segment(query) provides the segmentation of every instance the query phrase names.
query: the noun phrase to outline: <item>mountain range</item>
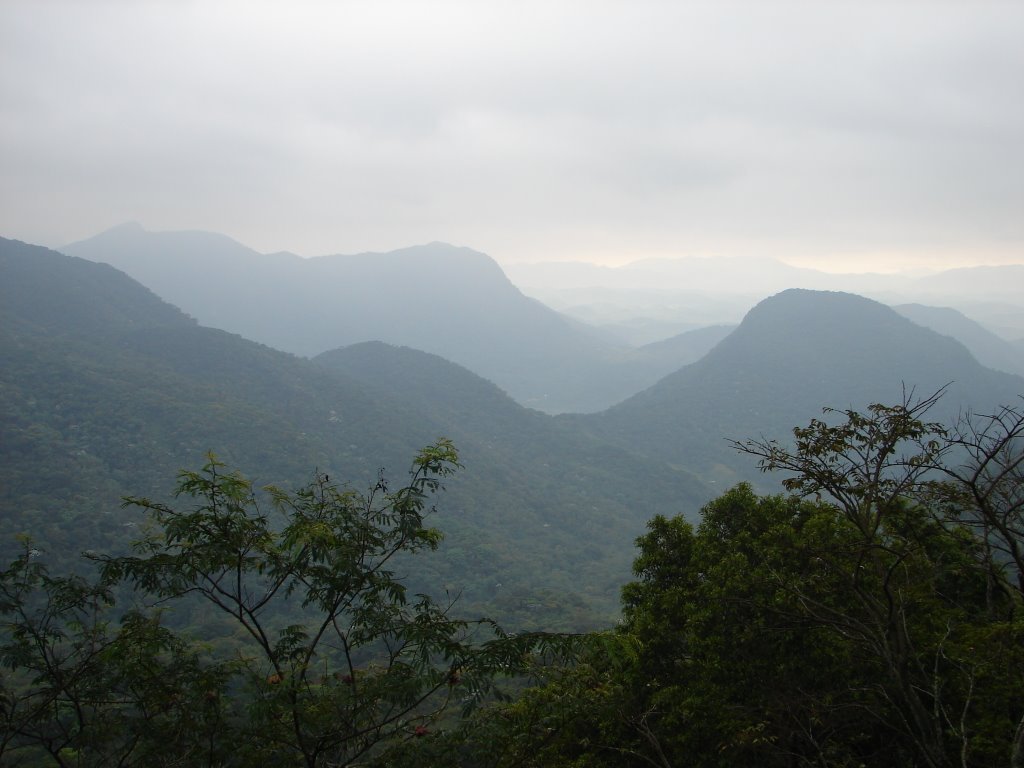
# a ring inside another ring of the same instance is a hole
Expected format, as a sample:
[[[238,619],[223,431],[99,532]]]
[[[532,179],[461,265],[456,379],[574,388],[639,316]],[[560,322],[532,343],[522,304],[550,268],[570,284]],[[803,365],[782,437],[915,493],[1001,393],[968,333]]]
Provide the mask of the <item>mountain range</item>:
[[[365,488],[373,485],[380,467],[399,480],[417,449],[443,436],[455,439],[465,467],[450,484],[437,522],[446,533],[446,554],[436,572],[419,579],[444,584],[471,609],[486,605],[521,625],[539,619],[522,606],[558,605],[560,621],[608,620],[617,602],[617,587],[629,573],[630,545],[652,512],[693,515],[710,492],[694,475],[646,460],[568,428],[515,402],[493,384],[435,355],[376,343],[359,345],[311,361],[199,324],[114,268],[10,240],[0,241],[0,329],[3,515],[4,533],[28,532],[44,550],[107,546],[126,522],[118,501],[127,494],[166,499],[179,468],[201,466],[208,451],[264,483],[293,487],[310,479],[315,468]]]
[[[348,344],[377,340],[434,353],[459,364],[492,381],[524,405],[548,412],[600,410],[642,389],[690,360],[673,356],[673,352],[635,354],[632,349],[523,295],[488,256],[471,250],[438,243],[390,252],[302,259],[290,254],[261,255],[222,235],[198,232],[150,233],[135,225],[125,225],[61,249],[66,253],[117,267],[201,322],[295,354],[311,356]]]
[[[336,257],[307,268],[288,255],[261,256],[218,236],[187,234],[148,241],[174,245],[168,252],[132,257],[138,271],[152,270],[148,287],[113,267],[98,249],[90,261],[11,240],[0,240],[0,473],[0,545],[8,551],[15,533],[26,532],[54,557],[85,547],[123,546],[139,522],[118,504],[126,493],[166,499],[178,468],[198,468],[209,450],[263,484],[300,485],[318,468],[362,488],[372,485],[381,466],[398,479],[416,450],[444,435],[456,441],[464,465],[440,501],[435,523],[447,534],[441,557],[410,572],[416,583],[442,585],[468,609],[491,612],[516,627],[578,628],[606,624],[616,614],[618,586],[628,578],[633,541],[653,514],[683,514],[694,520],[701,504],[738,479],[779,488],[725,441],[763,436],[785,440],[791,428],[819,415],[823,406],[843,408],[900,401],[906,387],[926,395],[948,384],[939,417],[952,418],[961,407],[984,410],[1024,394],[1024,378],[982,367],[962,343],[913,322],[888,306],[849,293],[788,290],[763,300],[735,327],[706,328],[629,351],[633,359],[694,359],[600,413],[552,416],[525,407],[496,382],[437,354],[386,338],[327,341],[348,327],[320,303],[333,294],[367,309],[356,336],[382,337],[418,323],[420,340],[446,330],[492,354],[562,334],[545,352],[510,356],[507,369],[586,342],[608,354],[602,335],[523,297],[480,253],[438,245],[378,257]],[[165,294],[172,285],[184,295],[205,268],[195,293],[230,320],[317,330],[309,359],[207,324],[194,298],[188,316]],[[442,301],[456,303],[449,327],[430,327]],[[230,306],[236,299],[260,294],[260,305]],[[310,268],[316,279],[296,283],[295,271]],[[139,233],[127,230],[107,235],[132,240]],[[561,365],[594,359],[567,355]],[[374,334],[371,319],[381,318],[383,333]],[[292,295],[295,284],[317,292]],[[536,323],[523,332],[524,314]]]
[[[995,321],[988,327],[1012,328],[1019,318],[1024,338],[1024,310],[1018,289],[1024,285],[1024,267],[979,268],[918,278],[888,275],[833,275],[757,260],[652,259],[613,269],[583,264],[520,265],[506,268],[525,281],[545,275],[554,289],[575,279],[578,292],[598,291],[611,301],[641,302],[649,316],[633,317],[629,311],[578,305],[559,313],[521,292],[490,257],[470,249],[436,243],[385,253],[303,259],[288,253],[260,254],[220,234],[200,232],[150,232],[130,223],[64,248],[64,252],[117,267],[201,322],[298,355],[311,356],[348,344],[376,340],[438,354],[494,382],[522,404],[548,413],[601,411],[643,390],[684,365],[698,360],[724,334],[707,330],[708,325],[733,326],[758,300],[787,287],[865,288],[890,297],[925,295],[940,301],[957,283],[965,286],[958,302]],[[954,325],[937,314],[918,313],[911,319],[958,338],[989,365],[1011,372],[1021,372],[1009,362],[1019,357],[1011,342],[997,337],[979,340],[984,329],[965,318]]]
[[[646,259],[614,267],[574,262],[516,263],[504,265],[509,278],[526,293],[563,312],[640,344],[667,336],[666,329],[684,330],[696,324],[735,323],[759,300],[790,287],[854,293],[892,305],[913,303],[954,308],[1010,341],[1024,338],[1024,265],[989,266],[948,270],[933,274],[836,274],[794,267],[773,259],[683,257],[674,259]]]

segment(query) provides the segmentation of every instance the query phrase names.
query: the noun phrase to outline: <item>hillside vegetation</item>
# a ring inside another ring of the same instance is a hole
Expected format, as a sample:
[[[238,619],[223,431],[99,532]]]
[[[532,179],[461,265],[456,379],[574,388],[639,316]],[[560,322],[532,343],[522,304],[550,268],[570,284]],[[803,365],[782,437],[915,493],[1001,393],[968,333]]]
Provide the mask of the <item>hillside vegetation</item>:
[[[4,240],[0,349],[3,359],[3,534],[9,552],[13,533],[28,532],[44,549],[59,552],[103,547],[134,532],[118,504],[125,494],[165,498],[180,468],[202,464],[208,451],[255,477],[256,483],[298,487],[317,469],[364,488],[374,485],[379,469],[401,467],[419,448],[443,436],[458,439],[466,468],[451,485],[443,511],[447,557],[430,576],[461,595],[465,604],[530,626],[549,621],[563,627],[591,626],[614,617],[618,583],[627,575],[632,542],[650,511],[694,514],[709,493],[696,478],[557,425],[548,417],[517,405],[493,385],[455,365],[423,353],[372,345],[311,362],[215,329],[200,326],[111,267]]]
[[[327,349],[309,360],[200,323],[112,266],[0,239],[0,660],[0,763],[14,765],[533,766],[959,766],[1024,765],[1024,555],[1024,378],[981,366],[965,346],[868,299],[846,293],[788,290],[760,302],[735,329],[709,329],[632,351],[664,361],[706,344],[707,353],[602,413],[553,416],[521,405],[499,385],[437,354],[376,339]],[[463,305],[461,318],[482,345],[508,317]],[[379,316],[392,298],[423,307],[439,295],[424,277],[421,297],[409,286],[374,294]],[[464,260],[479,270],[479,255],[439,246],[431,258]],[[421,339],[458,332],[421,316]],[[250,264],[244,250],[219,242],[238,264]],[[308,295],[310,316],[328,299],[322,292]],[[572,328],[563,318],[539,312],[553,328]],[[513,365],[541,364],[524,354]]]

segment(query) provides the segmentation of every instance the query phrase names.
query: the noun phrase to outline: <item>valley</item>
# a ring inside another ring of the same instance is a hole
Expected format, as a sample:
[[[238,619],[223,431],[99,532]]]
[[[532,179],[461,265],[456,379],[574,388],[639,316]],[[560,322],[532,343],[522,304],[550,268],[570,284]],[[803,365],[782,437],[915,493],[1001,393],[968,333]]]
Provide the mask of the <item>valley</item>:
[[[302,260],[288,255],[259,255],[217,234],[149,233],[130,225],[64,249],[86,260],[11,241],[3,242],[4,526],[7,537],[24,530],[48,550],[101,549],[133,530],[118,502],[123,495],[166,496],[179,469],[200,466],[208,451],[263,483],[296,487],[318,470],[368,488],[381,468],[398,478],[415,450],[443,436],[454,441],[464,465],[445,493],[435,522],[446,535],[442,558],[417,578],[459,595],[462,606],[522,627],[590,628],[614,621],[619,587],[628,577],[633,542],[652,516],[680,514],[694,521],[701,505],[739,481],[770,491],[779,487],[727,441],[763,437],[786,440],[791,427],[819,416],[823,407],[855,408],[948,387],[942,418],[1012,402],[1024,389],[1021,377],[983,367],[961,343],[923,326],[930,323],[965,339],[994,367],[1013,368],[1012,346],[956,313],[911,306],[896,309],[847,293],[787,289],[756,304],[737,326],[708,326],[645,345],[631,345],[526,298],[484,254],[439,244],[383,255]],[[544,413],[537,399],[563,415]]]

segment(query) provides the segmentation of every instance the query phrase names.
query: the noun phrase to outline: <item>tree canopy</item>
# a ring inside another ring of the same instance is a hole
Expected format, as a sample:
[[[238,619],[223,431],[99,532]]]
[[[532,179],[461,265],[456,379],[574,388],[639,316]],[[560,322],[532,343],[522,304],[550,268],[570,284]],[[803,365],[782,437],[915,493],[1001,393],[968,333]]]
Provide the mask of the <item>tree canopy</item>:
[[[558,646],[558,637],[541,634],[509,636],[489,620],[466,621],[451,616],[452,605],[427,594],[409,595],[398,571],[415,552],[436,548],[441,534],[426,525],[430,497],[459,463],[454,447],[444,439],[422,450],[414,461],[409,482],[394,490],[383,475],[368,493],[353,492],[319,473],[307,487],[291,493],[273,487],[258,495],[248,480],[211,458],[200,471],[182,471],[177,494],[191,502],[182,509],[140,498],[127,501],[151,512],[152,529],[127,557],[93,556],[101,566],[99,581],[51,575],[26,539],[24,553],[0,574],[0,611],[4,623],[0,657],[7,669],[0,690],[0,761],[9,764],[110,765],[349,765],[376,758],[403,742],[424,736],[453,701],[469,707],[483,698],[496,675],[516,673],[532,652]],[[137,604],[118,618],[113,612],[116,597],[127,598],[126,587],[135,590]]]
[[[734,446],[758,458],[765,471],[785,471],[788,495],[760,496],[741,484],[704,507],[698,527],[681,518],[655,517],[639,541],[634,581],[623,588],[623,625],[592,640],[575,667],[547,671],[547,682],[483,721],[503,748],[463,765],[686,766],[1019,766],[1024,764],[1024,626],[1020,585],[1022,413],[1011,406],[991,415],[967,414],[951,429],[925,419],[940,394],[857,411],[830,412],[795,431],[792,444],[752,440]]]
[[[633,580],[622,589],[622,623],[582,637],[541,634],[507,635],[491,622],[458,620],[439,595],[409,595],[400,573],[416,552],[436,548],[441,535],[426,525],[431,496],[459,461],[452,445],[442,440],[418,454],[408,483],[395,491],[383,477],[367,494],[340,487],[321,474],[296,493],[269,488],[264,495],[213,459],[198,472],[182,472],[179,491],[190,507],[131,500],[151,513],[153,528],[128,556],[98,556],[101,579],[51,575],[27,540],[22,554],[0,577],[3,622],[0,760],[28,765],[260,764],[515,767],[831,766],[1024,767],[1024,412],[1012,405],[988,415],[966,413],[952,427],[926,420],[942,392],[864,410],[831,411],[794,431],[792,443],[757,440],[733,443],[768,471],[783,472],[786,495],[760,495],[741,483],[705,506],[698,526],[681,517],[655,516],[639,541]],[[497,675],[520,675],[513,700],[485,696]],[[464,720],[445,714],[454,701],[471,711]],[[129,599],[131,607],[115,621],[112,607]]]

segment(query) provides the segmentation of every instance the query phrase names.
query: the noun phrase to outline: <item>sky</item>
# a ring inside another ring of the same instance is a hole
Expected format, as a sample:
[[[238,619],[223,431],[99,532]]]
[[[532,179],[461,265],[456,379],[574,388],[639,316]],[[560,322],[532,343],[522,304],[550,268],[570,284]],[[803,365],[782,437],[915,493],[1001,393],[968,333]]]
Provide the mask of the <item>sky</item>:
[[[642,258],[682,256],[775,258],[831,271],[930,269],[1024,261],[1024,1],[619,2],[548,0],[449,2],[221,2],[0,0],[0,235],[56,247],[131,220],[153,231],[193,229],[222,232],[262,252],[288,250],[305,256],[387,250],[437,240],[473,247],[507,263],[565,259],[620,264]]]

